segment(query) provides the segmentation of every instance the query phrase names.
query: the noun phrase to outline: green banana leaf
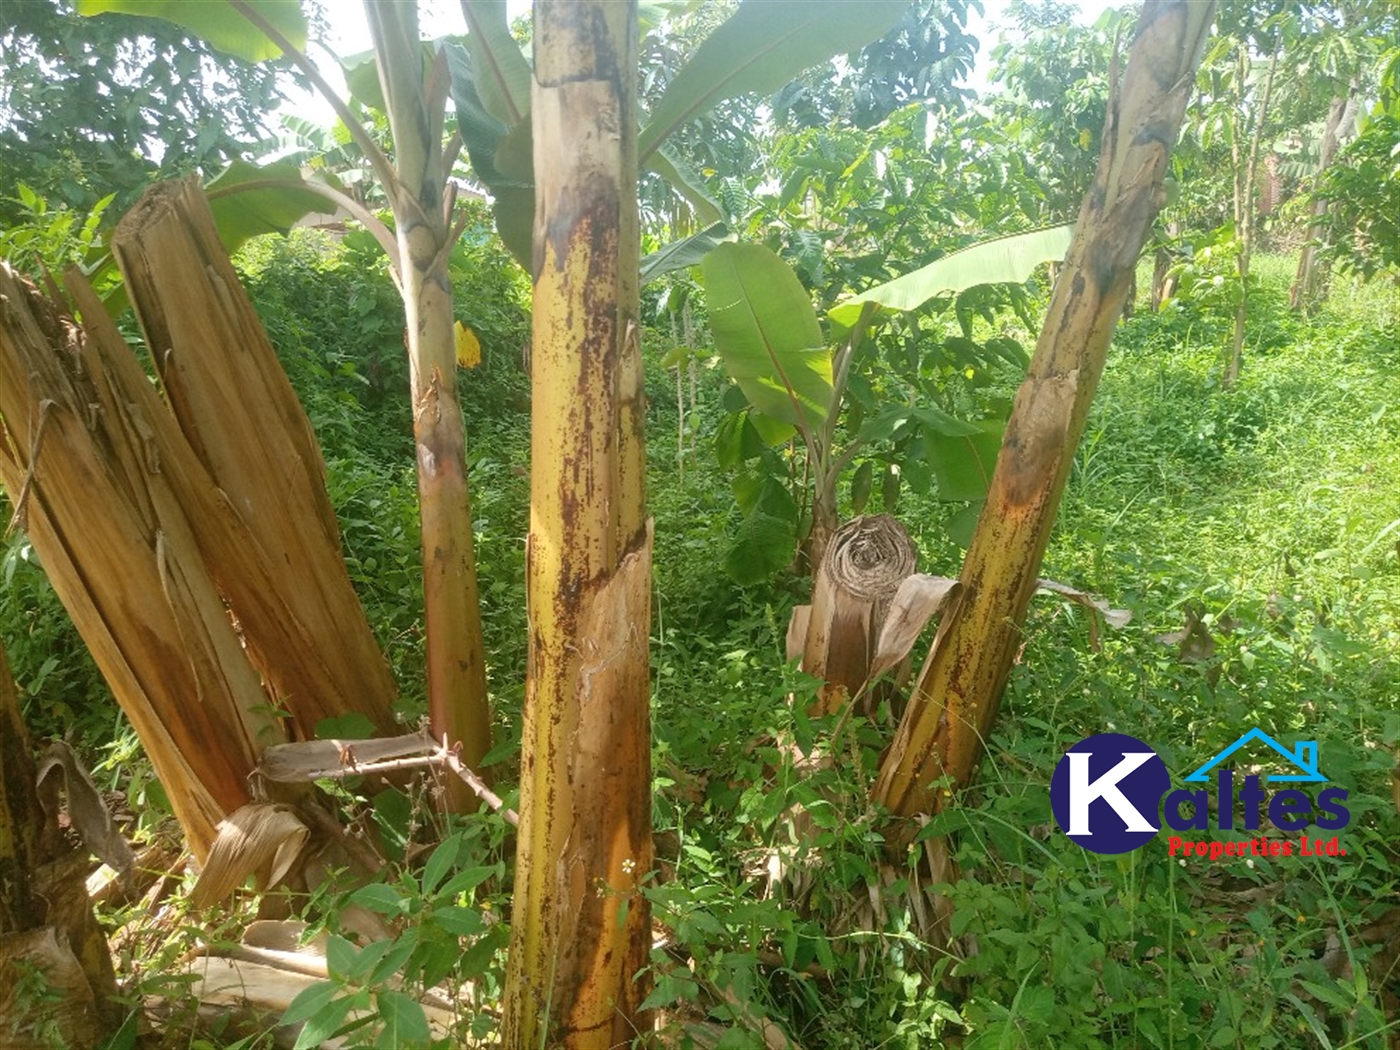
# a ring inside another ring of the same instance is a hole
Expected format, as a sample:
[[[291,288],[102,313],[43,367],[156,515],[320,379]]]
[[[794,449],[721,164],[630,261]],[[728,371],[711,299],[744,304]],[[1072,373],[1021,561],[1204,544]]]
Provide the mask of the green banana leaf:
[[[843,301],[828,311],[832,321],[847,329],[853,326],[866,302],[873,302],[886,309],[906,311],[915,309],[936,296],[954,294],[980,284],[1025,282],[1041,263],[1062,261],[1069,246],[1074,225],[1067,224],[998,238],[949,254],[920,269]]]
[[[670,243],[645,257],[641,262],[641,281],[643,285],[664,274],[691,267],[700,264],[707,254],[720,244],[734,239],[735,235],[723,222],[717,222],[690,236]]]
[[[336,206],[307,186],[295,162],[278,162],[262,167],[240,160],[232,163],[206,184],[205,188],[222,242],[230,254],[250,238],[267,233],[286,234],[296,222],[308,214],[334,211]]]
[[[697,223],[706,225],[719,222],[722,218],[719,206],[704,188],[702,177],[673,150],[663,145],[648,158],[646,165],[648,169],[659,175],[691,205]]]
[[[477,76],[475,85],[485,111],[511,129],[527,120],[530,112],[533,74],[530,64],[518,44],[510,34],[506,0],[463,0],[462,6],[469,28],[467,44]]]
[[[161,18],[181,26],[219,50],[253,62],[276,58],[282,54],[281,49],[231,5],[223,2],[194,2],[190,0],[76,0],[79,15],[93,16],[109,12]],[[305,49],[307,38],[307,25],[298,0],[247,0],[248,5],[300,51]]]
[[[785,0],[744,0],[736,12],[707,38],[666,89],[639,138],[639,161],[644,164],[672,132],[723,100],[746,92],[774,92],[806,69],[836,55],[855,52],[892,29],[909,5],[909,0],[823,0],[798,4]]]
[[[456,41],[448,41],[446,47],[451,92],[459,131],[474,173],[491,193],[498,232],[513,256],[529,272],[532,264],[532,232],[535,202],[532,169],[522,174],[518,169],[531,132],[528,116],[509,126],[490,112],[480,93],[483,81],[490,78],[489,74],[479,74],[480,60],[472,49]]]
[[[335,206],[313,190],[304,188],[307,184],[295,162],[283,161],[260,167],[244,161],[235,161],[206,184],[205,188],[221,242],[231,256],[248,239],[266,233],[286,234],[295,223],[307,214],[333,211]],[[124,283],[119,278],[113,258],[108,251],[88,269],[89,279],[98,287],[111,278],[114,282],[103,295],[104,305],[113,318],[123,313],[129,304]]]
[[[772,251],[757,244],[724,243],[710,251],[700,263],[716,348],[728,374],[736,381],[750,403],[761,413],[810,433],[821,426],[831,410],[833,387],[832,354],[827,348],[810,298],[789,266]]]

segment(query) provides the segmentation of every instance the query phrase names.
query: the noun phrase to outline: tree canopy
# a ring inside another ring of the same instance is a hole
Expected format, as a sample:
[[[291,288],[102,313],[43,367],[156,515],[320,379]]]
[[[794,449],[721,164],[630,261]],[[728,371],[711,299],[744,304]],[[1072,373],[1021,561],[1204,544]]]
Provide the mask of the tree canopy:
[[[70,0],[0,0],[0,49],[4,70],[0,80],[0,220],[13,223],[21,215],[14,188],[20,181],[51,201],[84,211],[113,192],[122,211],[152,179],[199,172],[210,176],[232,160],[252,156],[267,147],[266,115],[281,101],[288,66],[248,63],[221,53],[163,20],[113,13],[94,18],[78,17]]]

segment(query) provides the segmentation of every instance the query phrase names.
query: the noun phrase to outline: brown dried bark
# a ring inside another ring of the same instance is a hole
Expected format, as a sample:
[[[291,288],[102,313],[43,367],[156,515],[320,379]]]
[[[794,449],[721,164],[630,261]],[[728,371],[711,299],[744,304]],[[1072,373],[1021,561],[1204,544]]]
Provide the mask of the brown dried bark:
[[[158,392],[84,279],[74,275],[67,284],[85,327],[0,265],[0,477],[64,605],[147,750],[196,857],[205,858],[220,819],[250,800],[248,778],[265,746],[312,734],[320,719],[358,711],[382,731],[392,730],[393,682],[348,579],[311,429],[218,242],[209,210],[196,183],[157,187],[122,225],[116,241],[133,303],[150,337],[170,404]]]
[[[155,186],[121,222],[113,239],[113,253],[123,273],[179,430],[245,529],[239,546],[229,546],[230,536],[214,536],[196,515],[194,536],[215,580],[239,621],[250,655],[278,702],[292,713],[300,736],[312,737],[317,722],[352,709],[366,715],[380,732],[391,732],[395,688],[390,671],[364,616],[343,562],[338,526],[325,486],[325,467],[309,421],[222,246],[209,206],[197,179]],[[187,506],[194,493],[180,492]]]
[[[916,552],[906,529],[892,517],[882,515],[857,517],[834,531],[815,576],[813,598],[802,633],[802,670],[825,681],[808,713],[815,715],[831,714],[862,689],[868,680],[886,610],[903,580],[916,570]]]
[[[88,296],[90,338],[33,288],[0,265],[0,416],[5,422],[5,438],[0,444],[0,477],[56,591],[144,745],[196,856],[203,857],[221,817],[248,799],[246,779],[261,746],[282,739],[256,673],[249,664],[218,591],[199,556],[191,520],[170,487],[179,465],[169,438],[173,424],[146,377],[94,297]]]

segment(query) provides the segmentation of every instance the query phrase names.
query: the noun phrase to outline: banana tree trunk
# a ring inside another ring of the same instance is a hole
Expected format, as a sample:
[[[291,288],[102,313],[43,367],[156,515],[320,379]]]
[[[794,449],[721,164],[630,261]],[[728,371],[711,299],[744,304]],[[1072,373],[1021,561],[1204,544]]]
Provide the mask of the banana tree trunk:
[[[1290,307],[1296,311],[1308,311],[1323,298],[1326,269],[1317,258],[1318,243],[1323,234],[1322,224],[1328,212],[1328,201],[1318,196],[1311,204],[1309,222],[1305,242],[1301,252],[1294,282],[1290,288]],[[1317,191],[1324,175],[1335,159],[1340,143],[1340,132],[1345,116],[1350,112],[1357,85],[1353,80],[1348,95],[1335,97],[1331,101],[1322,139],[1318,164],[1312,180],[1312,190]]]
[[[1146,0],[1124,74],[1111,99],[1094,186],[1087,197],[1026,378],[1018,393],[983,511],[964,562],[961,591],[941,621],[930,654],[873,789],[874,798],[902,818],[935,811],[947,797],[932,784],[947,775],[958,786],[970,779],[997,713],[1000,696],[1022,638],[1021,629],[1073,458],[1142,247],[1164,198],[1163,175],[1182,120],[1201,51],[1212,22],[1215,3],[1192,0]],[[892,839],[896,847],[908,842],[914,826],[909,820]]]
[[[536,5],[533,122],[536,187],[531,506],[527,577],[530,626],[515,893],[504,1011],[504,1044],[512,1047],[626,1047],[649,1026],[638,1010],[648,983],[639,977],[650,948],[649,907],[639,888],[651,865],[648,641],[649,637],[651,537],[645,511],[642,374],[638,338],[638,221],[636,207],[636,4],[607,0],[561,0]]]
[[[898,520],[886,515],[856,517],[836,530],[827,546],[821,564],[815,567],[812,605],[794,609],[795,648],[802,657],[801,670],[825,682],[807,710],[813,716],[832,714],[861,692],[868,679],[887,610],[900,585],[916,568],[917,556],[912,539]],[[863,697],[862,713],[868,715],[873,705],[871,697]]]
[[[490,716],[465,457],[465,430],[457,392],[453,305],[447,262],[453,234],[450,228],[452,201],[447,179],[459,145],[455,141],[442,145],[442,125],[448,82],[445,57],[440,50],[426,68],[418,35],[417,4],[365,2],[395,147],[394,174],[386,188],[395,219],[402,296],[405,307],[418,471],[430,720],[434,734],[462,744],[462,760],[475,770],[490,747]],[[452,809],[474,808],[479,802],[465,785],[449,777],[447,786]]]
[[[0,264],[0,410],[0,479],[15,502],[15,520],[26,528],[50,580],[154,764],[190,848],[202,862],[221,818],[248,800],[248,777],[263,747],[286,740],[200,549],[198,537],[216,529],[244,554],[257,546],[204,473],[135,357],[87,284],[77,277],[68,286],[87,319],[86,333],[29,285]],[[187,499],[200,492],[203,506],[193,509]]]
[[[1235,311],[1231,356],[1221,384],[1228,389],[1236,383],[1241,372],[1248,308],[1249,282],[1258,211],[1255,199],[1258,170],[1258,159],[1264,129],[1268,116],[1275,76],[1282,47],[1281,40],[1276,46],[1268,68],[1262,98],[1255,114],[1247,158],[1241,172],[1238,137],[1233,142],[1235,167],[1235,213],[1239,250],[1237,257],[1237,272],[1240,283],[1240,297]],[[1237,82],[1243,93],[1247,66],[1245,47],[1241,44]]]

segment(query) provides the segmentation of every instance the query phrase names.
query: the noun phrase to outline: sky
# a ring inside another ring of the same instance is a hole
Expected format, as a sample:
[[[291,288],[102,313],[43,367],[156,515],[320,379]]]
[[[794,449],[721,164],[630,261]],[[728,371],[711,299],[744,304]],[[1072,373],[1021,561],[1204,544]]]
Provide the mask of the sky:
[[[329,45],[338,57],[368,51],[371,45],[361,3],[332,0],[326,11],[331,33]],[[1005,21],[1007,0],[983,0],[985,14],[970,13],[969,30],[981,43],[979,67],[970,80],[970,85],[979,89],[984,87],[989,53],[1000,37],[1000,27]],[[420,26],[425,36],[432,37],[465,32],[465,25],[459,0],[419,0]],[[284,109],[327,126],[335,120],[330,106],[314,92],[294,99]],[[1091,24],[1109,7],[1118,5],[1107,0],[1078,0],[1080,22]],[[323,52],[313,49],[312,56],[334,86],[343,88],[335,63]],[[528,0],[508,0],[512,18],[529,8]]]

